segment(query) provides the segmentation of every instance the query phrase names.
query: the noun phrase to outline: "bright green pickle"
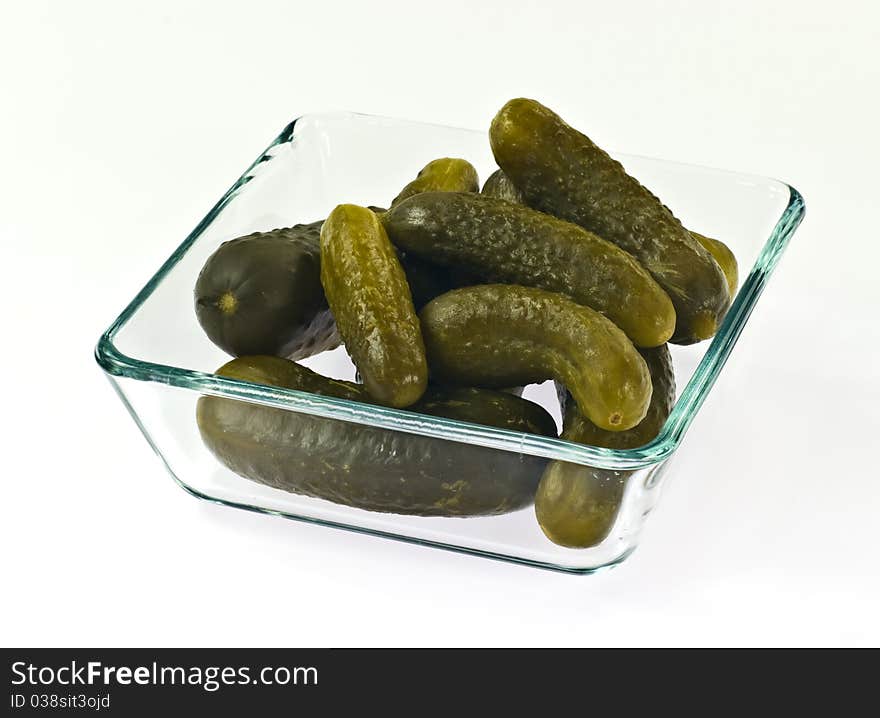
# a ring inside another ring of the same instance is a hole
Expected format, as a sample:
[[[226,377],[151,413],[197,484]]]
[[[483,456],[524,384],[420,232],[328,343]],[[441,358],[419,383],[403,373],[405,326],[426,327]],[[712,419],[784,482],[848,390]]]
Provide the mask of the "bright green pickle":
[[[354,205],[339,205],[330,213],[321,230],[321,282],[340,335],[353,362],[360,372],[367,390],[378,402],[395,407],[405,407],[417,401],[426,390],[428,373],[422,336],[405,273],[381,223],[374,211]]]
[[[729,294],[732,299],[735,295],[738,287],[738,264],[735,256],[731,249],[722,241],[691,231],[691,235],[710,253],[723,272],[727,283]]]
[[[556,379],[566,386],[583,412],[598,425],[611,431],[621,431],[637,425],[646,414],[651,396],[651,382],[647,366],[624,333],[604,316],[560,294],[539,289],[512,285],[482,285],[453,290],[429,302],[419,314],[433,380],[441,384],[502,388]]]
[[[414,195],[428,191],[444,191],[479,192],[479,180],[477,172],[473,166],[464,159],[454,158],[440,158],[430,162],[420,171],[415,179],[405,186],[393,201],[392,206]]]

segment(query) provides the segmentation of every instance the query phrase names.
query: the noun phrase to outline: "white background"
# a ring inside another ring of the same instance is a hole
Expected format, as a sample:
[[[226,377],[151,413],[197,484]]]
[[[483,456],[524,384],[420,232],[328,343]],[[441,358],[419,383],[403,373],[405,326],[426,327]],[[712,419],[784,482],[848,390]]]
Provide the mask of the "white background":
[[[880,56],[877,4],[852,2],[439,2],[185,2],[6,3],[0,17],[0,235],[2,243],[2,450],[0,640],[5,644],[189,645],[880,644],[880,471],[876,452],[880,390],[878,179]],[[187,497],[170,480],[90,357],[98,335],[229,185],[289,119],[304,112],[339,108],[481,128],[509,96],[538,97],[608,146],[635,153],[779,177],[803,191],[809,212],[688,438],[672,479],[636,553],[621,567],[589,578],[570,577],[379,540],[213,506]]]

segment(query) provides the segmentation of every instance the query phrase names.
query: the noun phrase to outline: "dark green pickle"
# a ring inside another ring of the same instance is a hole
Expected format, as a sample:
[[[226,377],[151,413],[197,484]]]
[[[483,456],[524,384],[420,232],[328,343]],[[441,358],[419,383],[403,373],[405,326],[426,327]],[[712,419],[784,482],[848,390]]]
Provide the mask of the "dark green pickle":
[[[303,358],[339,345],[339,337],[320,283],[319,235],[322,221],[245,236],[225,242],[210,256],[199,275],[194,293],[197,318],[209,338],[219,347],[233,356],[258,353]]]
[[[646,414],[651,396],[651,382],[647,366],[624,333],[604,316],[558,293],[514,285],[482,285],[453,290],[429,302],[419,314],[432,378],[441,384],[502,388],[556,379],[567,387],[584,413],[597,424],[611,431],[622,431],[638,424]]]
[[[481,190],[481,194],[509,201],[518,204],[526,204],[521,192],[516,188],[508,177],[504,174],[503,170],[498,169],[488,177]]]
[[[195,304],[198,321],[210,339],[222,349],[233,356],[268,354],[299,360],[338,346],[340,339],[320,282],[320,232],[324,219],[311,223],[244,236],[225,243],[209,258],[201,271],[195,287]],[[398,256],[411,289],[413,303],[417,309],[435,297],[454,287],[476,283],[475,279],[466,272],[449,270],[400,251]],[[440,190],[464,190],[476,192],[479,188],[476,170],[464,160],[444,158],[429,163],[401,193],[400,197],[410,196],[417,191]],[[385,209],[369,207],[380,215]]]
[[[390,239],[406,252],[439,264],[461,267],[484,276],[487,281],[531,286],[566,294],[579,303],[603,313],[616,324],[639,346],[658,346],[671,336],[675,323],[675,313],[669,297],[633,257],[613,244],[573,224],[507,201],[483,195],[453,192],[427,192],[412,197],[392,207],[382,218]]]
[[[573,548],[587,548],[598,544],[608,536],[617,517],[627,480],[632,472],[601,469],[560,461],[553,461],[547,466],[536,494],[535,505],[536,518],[545,535],[556,544]],[[565,399],[562,439],[579,443],[613,449],[628,449],[646,445],[659,434],[675,403],[675,383],[672,362],[666,345],[656,348],[639,350],[650,371],[653,387],[652,399],[645,418],[636,426],[626,431],[610,432],[598,427],[585,417],[571,397]]]
[[[686,344],[709,338],[715,333],[730,303],[726,280],[721,270],[710,254],[654,195],[626,172],[623,167],[584,135],[565,123],[558,115],[534,100],[516,99],[508,102],[493,119],[490,130],[490,142],[497,163],[522,194],[529,206],[577,224],[616,244],[637,258],[671,297],[678,318],[672,342]]]
[[[691,235],[709,252],[721,269],[727,282],[728,292],[732,300],[738,287],[738,265],[734,254],[728,246],[719,240],[708,237],[690,230]],[[482,194],[502,199],[518,204],[527,204],[521,192],[515,187],[510,179],[499,169],[490,175],[483,187]]]
[[[398,254],[410,285],[414,304],[417,310],[435,297],[457,287],[474,284],[479,281],[468,272],[443,267],[415,255],[398,250]],[[475,192],[479,190],[478,175],[475,168],[466,160],[455,158],[441,158],[429,162],[418,174],[416,178],[405,187],[392,202],[392,206],[410,197],[423,192],[434,191],[449,192],[454,191]]]
[[[374,211],[354,205],[339,205],[330,213],[321,230],[321,282],[340,335],[353,362],[361,374],[367,391],[380,403],[399,408],[408,406],[418,400],[426,389],[428,371],[420,328],[405,273],[381,223]]]
[[[199,399],[197,410],[198,428],[207,447],[228,469],[263,485],[367,510],[424,516],[480,516],[502,514],[529,506],[546,463],[545,459],[309,415],[223,398],[206,396]],[[410,407],[411,411],[522,432],[556,436],[554,420],[539,405],[503,393],[477,389],[442,389],[430,387],[420,402]],[[362,385],[325,378],[293,362],[275,357],[243,357],[229,362],[216,372],[221,376],[367,403],[375,403]]]
[[[456,286],[446,269],[433,264],[414,255],[398,250],[398,258],[404,271],[409,285],[414,306],[418,310],[433,298],[448,291]]]
[[[411,291],[414,307],[419,310],[432,299],[445,293],[451,289],[478,284],[481,280],[470,273],[458,268],[447,267],[431,262],[416,255],[397,249],[398,257],[403,268]]]
[[[248,235],[225,242],[209,258],[200,273],[194,292],[197,318],[209,338],[218,346],[232,356],[267,354],[295,359],[302,359],[339,346],[340,340],[320,282],[320,221]],[[400,251],[398,255],[410,286],[415,307],[420,308],[431,299],[453,288],[475,283],[475,279],[461,272],[454,272]],[[377,213],[385,210],[372,208]]]
[[[441,158],[429,162],[418,174],[416,178],[407,185],[403,189],[392,202],[392,206],[414,195],[428,191],[446,191],[479,192],[479,178],[475,169],[467,160],[456,158]]]

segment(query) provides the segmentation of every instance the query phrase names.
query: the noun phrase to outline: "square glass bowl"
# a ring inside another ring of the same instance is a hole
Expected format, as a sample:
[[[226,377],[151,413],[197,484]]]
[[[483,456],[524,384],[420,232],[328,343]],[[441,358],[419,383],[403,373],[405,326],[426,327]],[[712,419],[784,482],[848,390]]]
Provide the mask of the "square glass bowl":
[[[649,444],[632,450],[610,450],[219,377],[211,373],[229,359],[201,330],[194,311],[193,288],[203,264],[222,242],[246,234],[324,218],[337,204],[386,205],[426,162],[444,155],[469,159],[484,180],[495,168],[486,132],[348,113],[307,114],[290,123],[225,194],[99,339],[95,356],[141,431],[178,484],[194,496],[231,506],[518,563],[582,574],[619,563],[635,549],[647,515],[657,502],[669,464],[735,344],[768,279],[803,216],[804,202],[796,190],[777,180],[633,156],[616,155],[632,173],[659,196],[689,228],[727,242],[738,258],[742,284],[721,328],[710,343],[671,348],[679,394],[673,410],[659,436]],[[394,461],[402,446],[431,463],[432,480],[454,484],[465,473],[503,476],[524,466],[559,461],[614,474],[624,487],[616,519],[608,537],[590,549],[569,549],[554,544],[540,531],[532,506],[499,516],[468,518],[426,517],[372,512],[271,488],[239,476],[221,464],[203,443],[196,422],[196,403],[205,394],[297,413],[342,436],[355,424],[372,427],[375,467]],[[354,379],[355,370],[342,347],[305,360],[307,366],[333,378]],[[559,408],[552,382],[527,387],[525,396],[542,404],[559,420]]]

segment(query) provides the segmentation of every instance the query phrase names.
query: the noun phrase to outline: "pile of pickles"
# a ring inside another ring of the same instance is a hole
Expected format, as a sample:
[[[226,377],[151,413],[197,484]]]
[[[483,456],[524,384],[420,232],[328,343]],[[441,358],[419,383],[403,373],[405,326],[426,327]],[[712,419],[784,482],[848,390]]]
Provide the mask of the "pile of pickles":
[[[737,262],[724,243],[687,230],[664,204],[587,137],[537,101],[514,98],[501,109],[490,124],[489,139],[498,168],[480,188],[476,170],[465,159],[441,158],[427,164],[385,209],[341,203],[322,221],[253,234],[226,242],[207,260],[194,289],[199,323],[213,342],[236,358],[217,369],[220,376],[544,436],[557,436],[556,423],[543,407],[520,397],[524,385],[555,379],[563,412],[562,440],[623,450],[646,444],[659,434],[676,398],[669,343],[689,344],[710,338],[721,323],[737,286]],[[451,517],[498,515],[533,505],[538,524],[549,540],[572,549],[594,546],[609,535],[619,511],[629,472],[604,470],[265,407],[217,397],[201,397],[196,413],[203,442],[226,467],[261,484],[372,511]],[[361,383],[326,378],[296,362],[342,344],[357,368]]]

